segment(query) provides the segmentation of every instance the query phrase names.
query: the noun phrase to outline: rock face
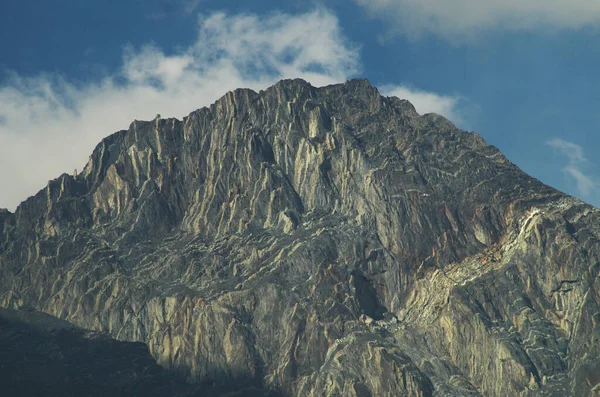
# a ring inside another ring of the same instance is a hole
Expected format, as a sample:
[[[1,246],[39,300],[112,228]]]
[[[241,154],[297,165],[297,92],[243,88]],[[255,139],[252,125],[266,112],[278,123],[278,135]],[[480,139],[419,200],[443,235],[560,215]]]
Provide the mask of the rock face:
[[[591,396],[600,394],[600,210],[559,192],[526,175],[477,134],[464,132],[437,114],[418,115],[409,101],[383,97],[364,79],[316,89],[302,80],[285,80],[261,93],[240,89],[182,119],[141,120],[101,141],[84,170],[75,176],[64,174],[19,206],[15,213],[0,212],[0,305],[9,308],[32,307],[86,329],[103,332],[120,341],[144,342],[159,365],[192,382],[259,388],[286,396],[520,396]]]

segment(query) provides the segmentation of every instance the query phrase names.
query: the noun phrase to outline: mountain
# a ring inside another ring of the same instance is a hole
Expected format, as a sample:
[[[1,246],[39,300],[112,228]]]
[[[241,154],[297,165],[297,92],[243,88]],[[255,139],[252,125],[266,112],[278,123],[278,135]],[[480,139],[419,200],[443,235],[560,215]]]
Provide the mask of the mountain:
[[[381,95],[364,79],[316,89],[302,80],[285,80],[259,93],[244,88],[228,93],[211,106],[197,110],[182,120],[157,118],[151,121],[134,121],[128,129],[111,134],[97,146],[84,170],[75,176],[63,174],[12,212],[0,212],[0,306],[22,312],[25,307],[60,318],[81,329],[73,339],[92,331],[117,340],[109,343],[143,342],[154,359],[176,379],[235,390],[256,390],[282,396],[567,396],[591,396],[600,394],[600,210],[538,182],[523,172],[477,134],[458,130],[451,122],[435,114],[419,115],[408,101]]]

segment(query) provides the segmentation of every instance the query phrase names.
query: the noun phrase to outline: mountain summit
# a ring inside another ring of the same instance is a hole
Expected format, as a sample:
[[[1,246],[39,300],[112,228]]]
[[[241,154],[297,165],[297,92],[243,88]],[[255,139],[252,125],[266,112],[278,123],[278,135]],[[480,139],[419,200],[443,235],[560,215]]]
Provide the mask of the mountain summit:
[[[97,146],[84,170],[75,176],[64,174],[12,212],[0,212],[0,306],[11,309],[34,308],[84,329],[100,332],[120,341],[143,342],[159,365],[190,382],[257,390],[284,396],[536,396],[597,395],[600,385],[600,211],[545,185],[524,173],[476,133],[463,132],[438,114],[419,115],[408,101],[382,95],[364,79],[316,89],[302,80],[284,80],[259,93],[244,88],[228,93],[211,106],[197,110],[182,120],[157,118],[151,121],[134,121],[128,129],[111,134]]]

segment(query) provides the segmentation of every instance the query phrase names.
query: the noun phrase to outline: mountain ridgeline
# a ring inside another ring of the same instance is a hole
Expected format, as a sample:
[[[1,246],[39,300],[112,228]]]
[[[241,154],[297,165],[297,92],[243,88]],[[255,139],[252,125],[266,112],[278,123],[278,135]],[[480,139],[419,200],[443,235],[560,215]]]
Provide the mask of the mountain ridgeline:
[[[100,343],[83,335],[100,333],[115,343],[142,342],[148,349],[130,348],[123,354],[138,355],[150,373],[159,373],[163,388],[167,372],[180,392],[189,393],[180,380],[246,394],[292,396],[600,396],[600,210],[547,186],[524,173],[476,133],[463,132],[438,114],[419,115],[408,101],[382,95],[364,79],[316,89],[302,80],[284,80],[259,93],[244,88],[228,93],[211,106],[197,110],[182,120],[157,118],[151,121],[134,121],[128,129],[114,133],[98,144],[84,170],[75,176],[64,174],[12,212],[0,212],[0,306],[17,312],[36,310],[70,322],[78,344]],[[112,394],[135,395],[116,384]],[[147,364],[147,354],[163,368]],[[50,363],[66,360],[45,354]]]

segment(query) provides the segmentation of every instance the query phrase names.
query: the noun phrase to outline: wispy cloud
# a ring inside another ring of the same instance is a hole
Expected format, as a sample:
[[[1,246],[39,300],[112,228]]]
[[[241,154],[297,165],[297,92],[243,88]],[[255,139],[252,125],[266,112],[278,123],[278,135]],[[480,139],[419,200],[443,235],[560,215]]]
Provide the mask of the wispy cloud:
[[[530,31],[538,29],[576,29],[588,26],[598,26],[600,22],[600,1],[574,0],[569,1],[559,0],[437,0],[354,0],[374,16],[389,21],[397,32],[416,37],[425,34],[432,34],[452,40],[474,40],[482,33],[496,30],[505,31]]]
[[[197,8],[203,0],[183,0],[182,4],[184,13],[188,14],[192,14]]]
[[[146,18],[155,19],[162,19],[171,16],[188,16],[194,13],[198,7],[204,0],[143,0],[145,5],[150,11]]]
[[[464,121],[459,111],[458,107],[461,97],[457,96],[443,95],[421,90],[404,85],[385,85],[380,88],[381,93],[388,96],[394,96],[403,99],[408,99],[415,107],[420,114],[432,113],[436,113],[445,117],[456,124],[460,124]]]
[[[569,162],[562,168],[565,173],[575,185],[578,192],[585,198],[591,198],[600,192],[600,181],[596,176],[588,174],[590,173],[585,171],[592,165],[587,158],[582,147],[574,143],[559,138],[555,138],[548,141],[547,144],[566,157]]]

